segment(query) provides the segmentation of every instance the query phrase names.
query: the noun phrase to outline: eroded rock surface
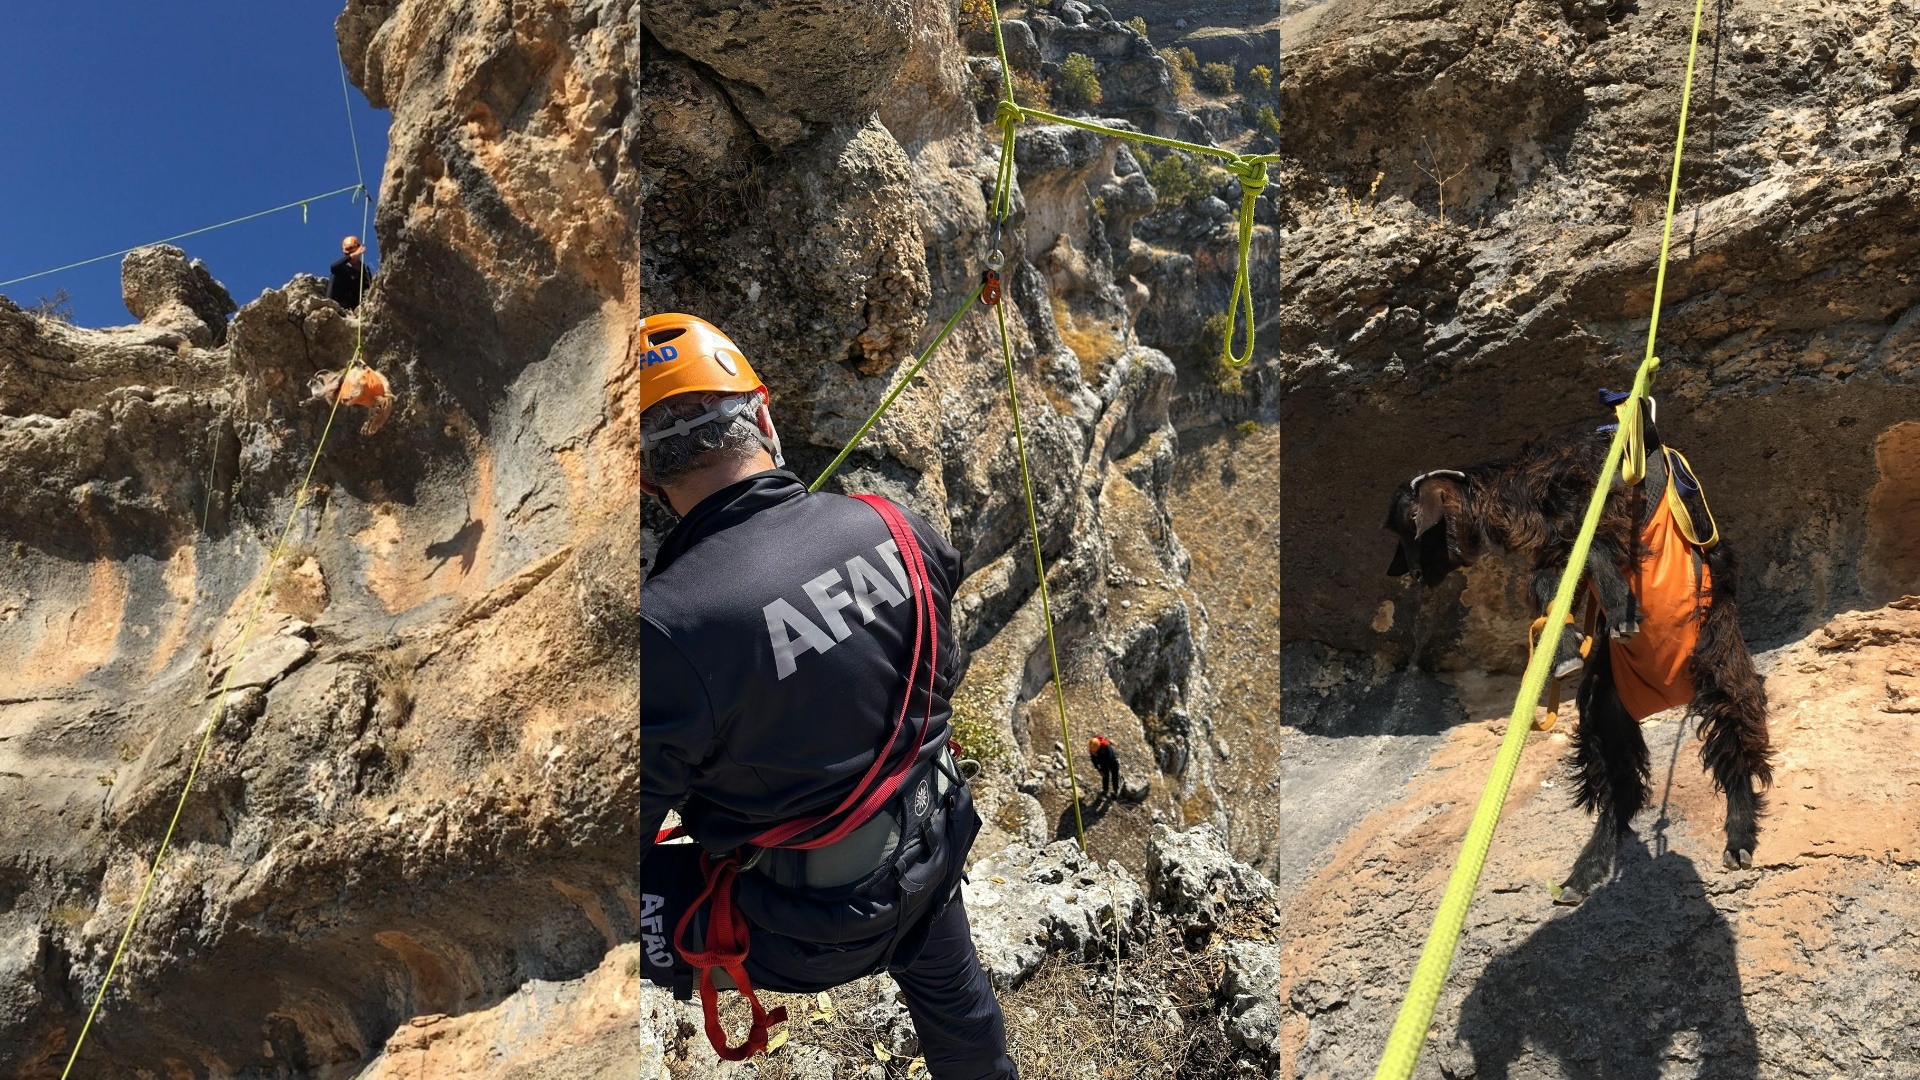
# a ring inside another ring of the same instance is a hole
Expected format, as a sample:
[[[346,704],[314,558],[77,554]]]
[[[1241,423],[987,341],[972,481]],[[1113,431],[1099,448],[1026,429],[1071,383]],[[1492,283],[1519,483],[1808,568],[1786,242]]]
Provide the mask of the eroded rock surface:
[[[640,525],[633,495],[634,139],[635,4],[351,3],[337,26],[350,74],[395,121],[376,223],[387,261],[356,325],[305,275],[236,311],[207,268],[168,247],[135,252],[123,265],[124,294],[140,325],[92,331],[34,317],[0,300],[0,514],[0,784],[9,785],[0,829],[0,1073],[57,1077],[207,733],[194,790],[75,1075],[352,1076],[413,1017],[481,1011],[514,995],[572,1016],[536,982],[580,978],[638,929],[632,876],[637,573],[630,560]],[[402,404],[375,438],[335,424],[303,508],[292,503],[326,416],[305,401],[308,377],[351,356],[357,331]],[[412,1023],[400,1053],[430,1052],[446,1025]],[[269,568],[268,552],[290,523],[283,557]]]
[[[1615,878],[1574,909],[1554,906],[1547,885],[1562,879],[1590,830],[1590,818],[1570,804],[1565,735],[1531,735],[1416,1077],[1583,1077],[1603,1068],[1623,1075],[1723,1077],[1908,1076],[1920,1061],[1913,974],[1920,966],[1920,767],[1911,751],[1912,714],[1906,710],[1920,666],[1920,598],[1839,616],[1809,638],[1763,656],[1778,763],[1753,871],[1721,870],[1723,803],[1700,766],[1691,727],[1667,718],[1643,725],[1654,762],[1655,806],[1636,820]],[[1359,823],[1286,906],[1289,935],[1281,966],[1283,1076],[1363,1076],[1375,1066],[1499,737],[1488,725],[1458,727],[1397,798]]]
[[[1281,91],[1298,136],[1290,139],[1279,334],[1287,383],[1287,520],[1303,541],[1287,545],[1288,637],[1402,667],[1417,648],[1424,669],[1517,671],[1523,659],[1521,581],[1490,568],[1469,577],[1467,611],[1454,584],[1424,601],[1382,574],[1390,551],[1379,528],[1390,488],[1422,471],[1510,454],[1524,438],[1571,423],[1602,424],[1594,389],[1626,386],[1644,350],[1691,11],[1649,4],[1471,3],[1423,6],[1371,0],[1309,4],[1287,20],[1293,55]],[[1802,637],[1839,609],[1878,605],[1920,587],[1911,564],[1887,556],[1894,519],[1869,511],[1868,492],[1903,475],[1875,459],[1875,443],[1920,411],[1916,221],[1914,11],[1901,0],[1813,6],[1765,1],[1707,10],[1658,341],[1662,435],[1690,455],[1745,573],[1741,597],[1746,633],[1767,647]]]
[[[1151,844],[1153,869],[1141,880],[1114,861],[1096,866],[1067,841],[1037,849],[1016,843],[976,863],[963,893],[977,944],[1018,1041],[1028,1014],[1076,1017],[1086,1013],[1110,1030],[1112,1013],[1126,1026],[1109,1034],[1135,1049],[1133,1067],[1140,1068],[1142,1046],[1162,1042],[1218,1046],[1221,1057],[1185,1056],[1189,1066],[1166,1075],[1205,1076],[1261,1075],[1273,1066],[1273,1033],[1281,1011],[1276,912],[1259,872],[1235,860],[1211,826],[1184,831],[1157,829]],[[873,1044],[905,1061],[920,1053],[912,1022],[890,979],[879,975],[818,997],[769,995],[789,1009],[788,1039],[765,1064],[779,1076],[830,1078],[869,1075],[876,1061]],[[647,1080],[759,1076],[754,1065],[722,1062],[713,1054],[702,1029],[698,1002],[674,1003],[669,992],[641,987],[640,1076]],[[1159,898],[1181,896],[1201,866],[1244,885],[1224,896],[1212,926],[1195,928],[1192,911],[1168,906]],[[1198,1006],[1183,1013],[1168,998],[1176,990],[1150,973],[1171,970],[1192,981],[1198,972],[1226,974],[1206,977]],[[1031,1060],[1067,1049],[1058,1046],[1016,1046],[1016,1056]],[[1079,1047],[1086,1062],[1102,1048]],[[1035,976],[1044,970],[1055,973],[1041,986]]]

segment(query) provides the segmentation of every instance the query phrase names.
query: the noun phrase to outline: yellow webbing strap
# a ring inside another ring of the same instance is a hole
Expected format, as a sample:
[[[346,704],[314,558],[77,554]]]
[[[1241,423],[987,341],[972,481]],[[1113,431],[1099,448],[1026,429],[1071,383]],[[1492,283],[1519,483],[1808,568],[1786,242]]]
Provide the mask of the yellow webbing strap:
[[[1683,454],[1676,449],[1665,447],[1668,475],[1667,497],[1670,501],[1676,521],[1686,539],[1702,551],[1711,550],[1720,540],[1716,522],[1704,491]],[[1683,470],[1698,493],[1710,532],[1704,538],[1699,535],[1698,526],[1678,491],[1677,477]]]
[[[1616,407],[1616,414],[1621,432],[1625,435],[1626,442],[1621,469],[1622,482],[1630,487],[1640,484],[1646,476],[1647,448],[1645,434],[1645,412],[1639,402],[1627,401]]]
[[[1455,865],[1451,873],[1375,1075],[1375,1080],[1410,1080],[1455,953],[1466,916],[1531,725],[1509,722]],[[1544,687],[1611,485],[1624,453],[1629,428],[1623,423],[1615,432],[1586,513],[1547,615],[1542,641],[1527,667],[1510,717],[1530,717]],[[1625,406],[1637,413],[1660,363],[1654,353],[1680,175],[1688,110],[1705,0],[1696,0],[1652,309],[1645,354]]]

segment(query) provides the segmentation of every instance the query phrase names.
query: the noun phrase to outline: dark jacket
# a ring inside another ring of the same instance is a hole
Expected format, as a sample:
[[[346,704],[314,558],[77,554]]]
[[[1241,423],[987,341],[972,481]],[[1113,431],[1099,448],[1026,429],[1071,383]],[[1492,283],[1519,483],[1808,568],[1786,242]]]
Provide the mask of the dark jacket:
[[[348,311],[356,309],[366,292],[371,289],[374,274],[364,264],[349,257],[344,257],[330,265],[329,297]]]
[[[808,493],[795,475],[776,469],[733,484],[701,501],[666,537],[641,594],[641,855],[643,863],[665,814],[677,808],[690,835],[712,852],[729,852],[774,825],[833,809],[856,786],[885,742],[900,712],[915,623],[914,609],[888,528],[873,508],[845,496]],[[887,952],[865,948],[923,908],[896,903],[901,892],[944,876],[955,846],[972,841],[971,827],[902,852],[895,876],[856,903],[843,897],[810,909],[811,899],[783,893],[758,874],[742,875],[740,905],[755,925],[754,956],[770,955],[759,930],[769,926],[802,942],[835,942],[852,968]],[[958,553],[926,521],[902,508],[921,545],[938,618],[939,650],[930,721],[925,724],[927,675],[923,672],[895,755],[913,754],[923,770],[947,741],[957,658],[950,622],[950,601],[962,578]],[[949,819],[976,822],[963,788]],[[808,973],[837,978],[818,963],[805,963]]]

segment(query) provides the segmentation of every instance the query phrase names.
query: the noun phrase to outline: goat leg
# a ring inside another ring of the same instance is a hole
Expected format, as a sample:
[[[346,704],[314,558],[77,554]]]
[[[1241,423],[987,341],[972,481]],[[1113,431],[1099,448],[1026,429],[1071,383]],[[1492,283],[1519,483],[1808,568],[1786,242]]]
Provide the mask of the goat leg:
[[[1575,798],[1578,805],[1596,812],[1596,829],[1575,864],[1556,902],[1574,905],[1612,876],[1620,838],[1629,831],[1632,818],[1650,800],[1650,762],[1642,731],[1620,701],[1614,682],[1610,649],[1596,649],[1576,696],[1581,722],[1574,735]]]
[[[1610,638],[1617,640],[1628,640],[1639,632],[1639,611],[1632,590],[1612,552],[1606,550],[1606,545],[1597,542],[1588,550],[1587,569],[1598,594],[1602,610],[1606,612]]]
[[[1583,661],[1579,650],[1583,635],[1570,627],[1563,631],[1556,648],[1550,678],[1559,679],[1570,676],[1581,668]],[[1531,581],[1535,617],[1545,616],[1550,608],[1563,566],[1546,566],[1535,571]],[[1580,595],[1577,591],[1573,611],[1578,612],[1580,604]]]
[[[376,433],[386,422],[394,407],[394,399],[391,393],[378,398],[370,408],[370,416],[360,429],[363,435],[370,436]]]
[[[1599,815],[1589,839],[1583,848],[1567,878],[1554,898],[1554,903],[1569,906],[1578,905],[1597,888],[1607,882],[1613,874],[1622,831],[1616,826],[1611,809],[1605,809]]]

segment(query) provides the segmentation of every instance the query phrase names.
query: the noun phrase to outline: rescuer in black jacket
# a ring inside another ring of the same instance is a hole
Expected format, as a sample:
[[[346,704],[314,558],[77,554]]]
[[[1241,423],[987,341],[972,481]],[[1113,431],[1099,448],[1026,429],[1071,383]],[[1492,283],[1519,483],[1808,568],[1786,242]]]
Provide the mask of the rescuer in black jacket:
[[[366,248],[358,236],[346,236],[342,242],[342,258],[330,265],[329,297],[347,311],[355,311],[370,290],[374,273],[363,264]]]
[[[975,953],[958,888],[965,856],[980,823],[946,741],[956,660],[948,609],[961,577],[959,555],[923,518],[902,513],[922,553],[938,648],[914,665],[915,589],[889,526],[874,508],[848,497],[809,493],[794,475],[782,470],[764,389],[739,352],[716,328],[689,316],[665,315],[642,320],[642,486],[682,516],[663,542],[642,592],[641,815],[642,969],[649,980],[688,995],[699,974],[684,952],[711,943],[713,902],[699,902],[711,865],[730,853],[746,862],[731,889],[750,935],[742,963],[752,988],[814,993],[887,969],[902,988],[934,1080],[1015,1077],[999,1008]],[[909,670],[919,672],[898,739],[878,773],[907,772],[877,813],[833,844],[813,850],[756,849],[748,842],[772,828],[836,810],[862,782],[899,724]],[[671,809],[696,843],[655,843],[655,833]],[[733,985],[716,965],[716,984]]]

